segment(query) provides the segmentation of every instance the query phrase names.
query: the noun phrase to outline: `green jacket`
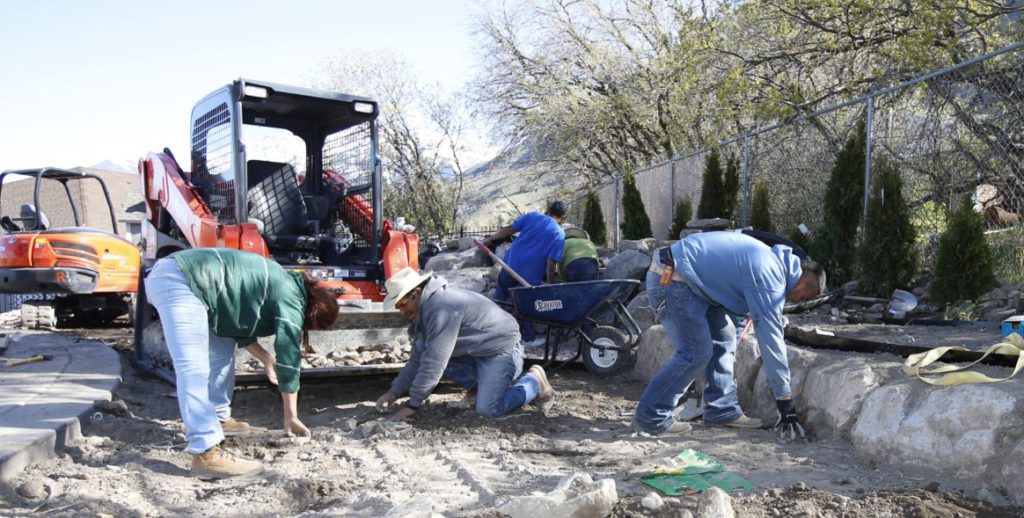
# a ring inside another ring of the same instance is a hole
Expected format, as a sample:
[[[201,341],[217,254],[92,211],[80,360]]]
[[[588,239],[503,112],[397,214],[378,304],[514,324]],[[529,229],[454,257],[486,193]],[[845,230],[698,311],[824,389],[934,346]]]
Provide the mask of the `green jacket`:
[[[564,270],[567,265],[575,260],[583,258],[589,258],[598,259],[598,254],[595,246],[590,240],[582,238],[566,238],[564,244],[563,258],[558,265],[558,272],[564,283],[565,275]]]
[[[193,292],[206,306],[211,331],[219,336],[234,338],[241,348],[256,342],[255,337],[275,335],[275,360],[280,392],[298,392],[301,363],[301,338],[307,294],[300,273],[287,271],[277,263],[259,255],[234,249],[216,248],[199,248],[180,251],[170,256],[176,261],[189,283]]]

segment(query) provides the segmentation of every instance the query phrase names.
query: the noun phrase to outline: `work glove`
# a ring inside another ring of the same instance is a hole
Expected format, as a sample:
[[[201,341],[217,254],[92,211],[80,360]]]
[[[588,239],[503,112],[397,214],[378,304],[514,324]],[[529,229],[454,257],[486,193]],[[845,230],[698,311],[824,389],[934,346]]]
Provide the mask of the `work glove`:
[[[779,438],[791,441],[796,439],[798,434],[800,438],[805,438],[805,431],[803,427],[800,423],[792,399],[776,400],[780,416],[773,428],[779,431]]]

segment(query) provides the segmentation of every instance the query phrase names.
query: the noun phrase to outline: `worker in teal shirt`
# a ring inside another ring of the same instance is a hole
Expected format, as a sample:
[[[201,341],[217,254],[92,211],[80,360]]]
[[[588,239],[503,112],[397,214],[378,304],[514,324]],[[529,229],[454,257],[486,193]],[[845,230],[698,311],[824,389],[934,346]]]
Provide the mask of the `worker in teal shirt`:
[[[503,228],[485,239],[483,243],[488,246],[492,243],[507,239],[519,231],[519,237],[515,239],[502,260],[532,286],[539,285],[543,282],[555,283],[555,273],[557,264],[562,260],[565,235],[560,225],[565,218],[565,208],[563,202],[555,201],[549,207],[546,214],[531,212],[517,218],[514,223]],[[499,274],[494,298],[499,301],[507,300],[510,294],[509,289],[517,285],[517,281],[503,269]],[[544,338],[537,338],[532,323],[520,320],[519,324],[523,345],[530,347],[544,344]]]

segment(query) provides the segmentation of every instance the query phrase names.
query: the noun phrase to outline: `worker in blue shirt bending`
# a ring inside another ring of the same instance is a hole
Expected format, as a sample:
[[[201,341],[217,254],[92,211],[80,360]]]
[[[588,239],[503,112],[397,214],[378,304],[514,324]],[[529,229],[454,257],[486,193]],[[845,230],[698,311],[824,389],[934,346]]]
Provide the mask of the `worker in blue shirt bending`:
[[[514,222],[488,237],[482,242],[487,246],[505,239],[519,231],[519,235],[506,253],[503,261],[532,286],[539,285],[543,282],[556,283],[556,267],[562,259],[565,235],[561,225],[567,215],[564,205],[561,201],[555,201],[549,207],[546,214],[531,212],[517,218]],[[516,280],[503,269],[498,276],[494,299],[502,302],[509,297],[509,288],[516,286]],[[544,338],[537,338],[532,323],[520,320],[519,324],[523,345],[529,347],[544,344]]]
[[[674,420],[673,411],[690,383],[703,368],[706,380],[704,424],[745,428],[761,428],[761,421],[744,416],[737,400],[733,369],[738,332],[750,317],[757,336],[764,368],[781,416],[775,427],[790,438],[805,434],[793,404],[783,330],[783,308],[786,302],[795,303],[813,298],[825,290],[825,271],[815,261],[799,259],[790,247],[783,245],[769,247],[757,239],[736,232],[709,232],[690,235],[668,247],[656,250],[646,282],[649,300],[677,352],[651,380],[639,401],[632,425],[639,432],[651,435],[689,432],[690,424]]]

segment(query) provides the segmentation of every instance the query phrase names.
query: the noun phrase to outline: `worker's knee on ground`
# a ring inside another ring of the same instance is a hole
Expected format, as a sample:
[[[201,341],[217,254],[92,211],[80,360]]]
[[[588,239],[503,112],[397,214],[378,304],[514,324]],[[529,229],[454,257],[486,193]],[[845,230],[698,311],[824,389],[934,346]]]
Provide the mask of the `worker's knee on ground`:
[[[495,418],[503,415],[502,410],[499,405],[493,402],[489,404],[478,399],[476,406],[476,412],[479,414],[489,418]]]

